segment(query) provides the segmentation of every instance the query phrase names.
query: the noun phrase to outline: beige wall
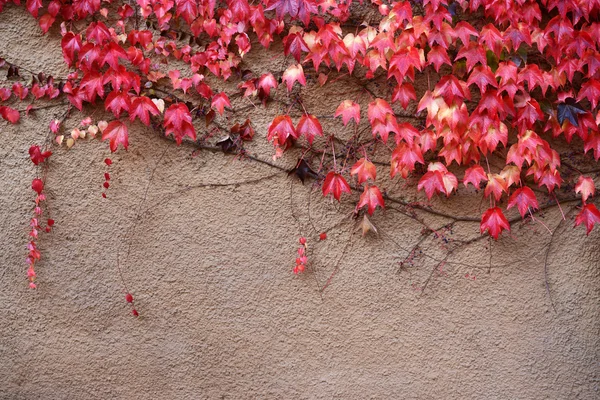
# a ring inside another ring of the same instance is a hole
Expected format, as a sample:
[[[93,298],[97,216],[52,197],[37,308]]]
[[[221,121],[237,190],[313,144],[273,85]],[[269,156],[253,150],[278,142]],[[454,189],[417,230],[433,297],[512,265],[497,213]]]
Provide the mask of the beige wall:
[[[12,127],[0,121],[0,286],[0,399],[21,399],[338,398],[349,399],[599,399],[599,360],[600,228],[588,237],[569,220],[558,228],[550,256],[548,280],[556,309],[554,313],[544,286],[543,259],[549,236],[540,225],[514,225],[513,233],[492,244],[492,266],[490,273],[488,241],[484,239],[453,255],[441,274],[435,272],[423,296],[417,289],[428,279],[436,258],[445,256],[437,241],[429,239],[423,245],[425,256],[403,271],[398,266],[418,239],[422,226],[392,210],[377,211],[373,220],[382,235],[361,237],[350,220],[330,231],[326,242],[309,241],[313,271],[298,277],[291,274],[299,234],[312,235],[308,213],[319,231],[336,224],[351,211],[357,194],[340,206],[323,200],[321,194],[270,167],[208,152],[191,157],[191,147],[176,147],[149,129],[133,128],[129,152],[119,151],[113,158],[111,187],[106,200],[101,197],[107,145],[94,141],[79,142],[71,151],[54,147],[47,181],[49,208],[57,224],[54,232],[39,239],[43,259],[38,268],[38,291],[28,290],[25,272],[27,228],[33,205],[30,181],[37,173],[27,156],[29,145],[45,141],[49,120],[65,108],[43,110]],[[11,6],[0,17],[0,55],[30,69],[65,75],[56,31],[41,39],[34,20]],[[434,207],[454,214],[481,215],[480,196],[463,189],[449,201],[436,198]],[[250,149],[260,157],[269,160],[273,150],[264,138],[267,125],[276,111],[276,107],[250,111],[258,134]],[[346,88],[344,81],[305,97],[307,107],[322,115],[331,114],[337,105],[327,94]],[[115,261],[119,253],[125,281],[136,299],[141,318],[131,317]],[[382,183],[397,197],[414,195],[414,187],[398,181]],[[452,239],[477,237],[478,224],[458,223]],[[185,189],[187,185],[243,182],[267,176],[258,183]],[[341,256],[338,273],[321,297],[316,287],[327,280]],[[128,236],[152,173],[143,215]],[[543,220],[552,227],[559,223],[559,215],[552,209]],[[276,163],[288,168],[294,165],[295,155],[287,155]],[[422,214],[429,224],[436,227],[448,221]],[[343,136],[340,123],[328,121],[325,127]],[[277,68],[278,59],[263,68]]]

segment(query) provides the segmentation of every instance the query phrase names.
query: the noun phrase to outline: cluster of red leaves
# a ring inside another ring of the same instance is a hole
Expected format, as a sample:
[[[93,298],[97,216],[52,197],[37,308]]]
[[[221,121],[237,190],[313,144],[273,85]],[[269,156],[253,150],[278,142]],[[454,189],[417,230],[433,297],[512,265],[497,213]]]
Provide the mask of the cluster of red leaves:
[[[427,168],[417,184],[430,200],[438,192],[449,196],[458,189],[459,180],[453,171],[464,170],[463,184],[484,187],[483,195],[490,200],[490,208],[482,214],[481,230],[496,238],[510,226],[499,204],[506,198],[508,210],[515,206],[523,218],[539,207],[536,195],[528,186],[537,185],[551,194],[564,183],[560,171],[561,157],[548,140],[561,136],[582,146],[583,152],[600,160],[600,0],[424,0],[417,2],[372,0],[368,6],[378,10],[380,17],[375,23],[364,23],[353,32],[343,29],[350,16],[351,0],[263,0],[251,3],[246,0],[138,0],[134,3],[103,3],[99,0],[26,0],[25,9],[38,20],[43,34],[59,25],[64,60],[74,71],[57,86],[52,79],[38,79],[26,87],[18,83],[0,90],[0,101],[51,98],[64,94],[72,106],[82,111],[84,104],[102,103],[115,117],[101,133],[112,151],[129,145],[128,125],[137,119],[147,126],[153,123],[180,144],[184,139],[197,140],[194,119],[203,114],[208,122],[231,107],[230,95],[212,90],[206,75],[222,78],[242,77],[238,86],[242,97],[258,98],[265,104],[280,83],[270,71],[256,77],[241,70],[240,63],[256,42],[267,49],[277,36],[282,40],[285,55],[293,59],[280,77],[288,91],[311,84],[304,72],[307,68],[345,71],[371,78],[385,74],[391,89],[387,99],[374,97],[362,107],[358,100],[343,100],[335,112],[345,127],[352,119],[358,126],[364,109],[374,140],[389,146],[390,136],[395,136],[390,158],[390,177],[415,175],[418,163]],[[310,148],[324,132],[318,118],[306,111],[295,124],[287,113],[276,116],[268,129],[267,139],[275,145],[277,157],[303,137]],[[355,160],[349,171],[364,188],[356,207],[372,214],[378,206],[384,208],[384,196],[374,183],[377,172],[367,157]],[[593,179],[581,176],[575,188],[584,200],[575,224],[585,224],[588,234],[600,218],[600,212],[589,199],[595,191]],[[323,195],[332,195],[337,200],[352,190],[335,161],[329,170],[321,171]],[[193,101],[184,101],[178,96],[167,96],[160,107],[153,88],[166,82]],[[186,78],[179,69],[162,73],[154,59],[179,60],[190,68]],[[426,115],[424,124],[414,125],[399,118],[399,108]],[[0,116],[14,124],[19,121],[19,112],[7,105],[0,105]],[[427,74],[430,86],[424,93],[417,93],[415,82],[421,73]],[[501,158],[505,165],[494,171],[483,162],[492,154]],[[190,38],[188,45],[182,39],[182,31]],[[8,1],[0,0],[0,12]]]
[[[31,189],[36,193],[35,202],[34,215],[30,221],[29,243],[27,244],[28,254],[26,258],[26,263],[28,267],[27,274],[30,288],[35,289],[36,287],[35,281],[36,277],[35,266],[36,262],[42,257],[37,247],[37,240],[40,231],[50,232],[54,224],[54,219],[47,219],[45,227],[41,227],[44,211],[42,207],[43,203],[46,199],[44,192],[44,183],[42,179],[38,178],[32,179]],[[46,162],[46,161],[53,153],[49,151],[42,151],[39,146],[35,145],[30,147],[29,152],[30,158],[33,164],[37,166]]]

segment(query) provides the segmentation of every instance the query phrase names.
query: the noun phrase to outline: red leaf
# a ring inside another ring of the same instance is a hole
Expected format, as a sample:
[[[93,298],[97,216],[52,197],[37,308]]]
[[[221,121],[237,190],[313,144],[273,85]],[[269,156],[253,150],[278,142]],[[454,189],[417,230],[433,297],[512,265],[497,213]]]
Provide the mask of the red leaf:
[[[391,158],[391,169],[390,173],[392,178],[399,172],[401,173],[403,178],[407,177],[409,172],[415,170],[415,164],[417,163],[425,164],[422,151],[420,147],[416,142],[411,145],[404,142],[400,142],[393,152]]]
[[[428,166],[428,172],[420,179],[418,186],[418,190],[424,189],[429,199],[432,197],[435,192],[444,192],[448,198],[454,189],[458,189],[458,181],[455,175],[448,171],[446,167],[441,162],[431,162]]]
[[[598,161],[600,158],[600,135],[596,132],[591,132],[588,136],[586,140],[584,140],[584,150],[586,154],[589,150],[593,150],[595,160]]]
[[[517,207],[522,218],[524,217],[530,206],[534,210],[539,208],[537,200],[535,195],[533,191],[529,187],[525,186],[516,190],[510,197],[508,202],[507,209],[517,206]]]
[[[466,170],[463,180],[463,184],[467,187],[467,184],[470,183],[477,189],[479,189],[481,180],[487,181],[487,176],[483,168],[479,165],[474,165]]]
[[[427,54],[427,58],[428,62],[427,65],[433,65],[436,71],[439,72],[440,67],[444,64],[452,65],[451,61],[447,53],[446,49],[439,45],[435,45]]]
[[[274,118],[268,129],[267,138],[269,141],[273,141],[275,146],[283,146],[287,142],[290,137],[294,139],[298,138],[298,134],[295,129],[292,123],[291,118],[287,115],[279,115]]]
[[[41,194],[44,188],[44,184],[42,180],[38,178],[36,178],[32,180],[32,184],[31,188],[39,195]]]
[[[434,193],[444,191],[444,186],[442,174],[438,171],[427,171],[419,181],[418,186],[418,190],[425,190],[428,199],[431,199]]]
[[[29,149],[29,154],[32,161],[35,165],[37,165],[45,161],[46,159],[52,155],[52,151],[41,152],[40,147],[36,145],[35,146],[31,146]]]
[[[38,22],[43,34],[46,34],[51,27],[55,21],[55,17],[49,14],[44,14],[39,18]]]
[[[42,6],[42,1],[40,0],[27,0],[26,3],[26,8],[28,12],[30,12],[33,17],[36,18],[38,17],[38,11]]]
[[[582,209],[576,217],[575,227],[581,225],[579,224],[585,223],[587,231],[588,236],[596,223],[600,223],[600,212],[594,204],[590,203],[583,205]]]
[[[354,164],[351,169],[351,175],[357,175],[359,185],[364,182],[365,182],[369,179],[375,181],[376,177],[376,168],[374,164],[365,158],[363,157]]]
[[[263,74],[258,80],[258,84],[257,82],[256,86],[258,90],[263,92],[265,97],[269,97],[271,88],[277,88],[277,82],[273,75],[270,73],[266,73],[268,74]]]
[[[406,109],[408,105],[411,100],[416,101],[416,93],[413,85],[409,83],[405,82],[401,85],[397,85],[394,89],[392,97],[393,102],[397,101],[401,104],[404,109]]]
[[[116,118],[119,118],[120,114],[124,111],[130,112],[131,106],[131,101],[130,97],[127,92],[114,90],[106,97],[105,104],[105,109],[112,111]]]
[[[499,207],[494,207],[487,210],[482,216],[480,228],[482,234],[486,229],[490,235],[496,240],[504,228],[510,232],[510,225],[508,221],[504,215]]]
[[[322,127],[318,119],[314,115],[308,114],[304,114],[301,118],[297,125],[296,130],[298,137],[304,135],[309,143],[312,144],[315,136],[323,136],[323,132]]]
[[[81,49],[82,45],[80,35],[76,35],[72,32],[67,32],[63,37],[61,41],[61,47],[63,52],[63,56],[67,64],[71,65],[75,58],[75,52],[77,52]]]
[[[283,41],[284,49],[284,53],[287,57],[287,55],[292,54],[298,63],[300,60],[302,51],[306,52],[310,51],[303,39],[301,32],[294,32],[296,33],[291,33],[284,37]]]
[[[385,208],[384,204],[384,200],[380,191],[376,186],[370,186],[366,185],[362,194],[361,194],[357,209],[364,208],[362,207],[367,206],[367,211],[371,216],[378,205],[379,207]]]
[[[0,100],[5,101],[9,99],[12,94],[11,90],[8,88],[0,88]]]
[[[335,113],[334,117],[342,116],[342,121],[345,127],[350,120],[350,119],[354,119],[354,120],[358,126],[360,119],[360,105],[351,100],[344,100],[338,107]]]
[[[465,57],[468,71],[471,71],[475,64],[480,63],[484,66],[488,65],[487,64],[486,55],[484,48],[479,44],[477,42],[471,41],[468,45],[466,44],[460,48],[456,57],[455,61]]]
[[[215,95],[214,95],[211,103],[211,107],[219,112],[220,115],[222,115],[224,111],[225,106],[226,107],[230,108],[231,106],[230,101],[228,97],[225,92],[221,92]]]
[[[165,132],[165,137],[172,133],[177,144],[180,145],[185,136],[189,136],[192,140],[196,140],[196,132],[192,122],[192,118],[188,108],[184,103],[178,103],[170,106],[165,112],[164,122]]]
[[[102,46],[106,41],[107,43],[111,38],[111,34],[109,30],[106,25],[102,22],[92,22],[88,27],[86,31],[86,37],[88,41],[92,41]]]
[[[175,2],[177,7],[176,16],[181,16],[189,25],[195,20],[198,15],[198,8],[196,0],[176,0]]]
[[[108,139],[111,152],[115,152],[120,144],[127,150],[128,148],[128,129],[126,125],[119,121],[111,121],[108,125],[104,130],[102,134],[102,139],[103,141]]]
[[[488,182],[484,191],[484,194],[486,198],[492,193],[493,193],[495,200],[498,201],[502,195],[502,193],[507,191],[507,186],[506,182],[502,176],[498,174],[488,174]]]
[[[0,106],[0,116],[4,119],[10,122],[10,123],[15,124],[19,121],[20,118],[19,111],[18,111],[7,106]]]
[[[342,193],[344,192],[351,193],[350,187],[344,178],[339,174],[332,171],[327,174],[327,175],[324,181],[322,191],[323,189],[323,195],[326,196],[331,192],[335,199],[339,201]]]
[[[155,103],[149,98],[145,96],[138,97],[134,97],[131,104],[129,117],[131,121],[134,121],[137,116],[143,124],[150,126],[150,114],[156,116],[160,114],[160,112],[157,107]]]
[[[306,86],[306,81],[302,66],[299,64],[293,65],[287,68],[282,77],[282,81],[286,83],[288,91],[291,91],[293,86],[294,82],[298,81],[302,86]]]
[[[471,73],[467,81],[467,85],[472,85],[473,83],[477,85],[481,93],[484,94],[486,93],[487,85],[497,88],[498,86],[494,74],[489,66],[477,66]]]
[[[582,175],[579,178],[577,183],[575,187],[575,193],[581,193],[582,197],[582,202],[585,203],[589,196],[593,196],[595,193],[595,185],[593,179]]]
[[[385,123],[387,115],[394,113],[391,107],[388,102],[377,97],[374,101],[369,104],[368,109],[368,118],[370,123],[373,124],[375,120],[380,122]]]
[[[105,53],[101,63],[101,67],[107,63],[112,69],[117,70],[119,66],[118,62],[119,58],[127,60],[128,59],[127,54],[123,48],[114,42],[111,42],[109,45],[105,46],[103,50]]]

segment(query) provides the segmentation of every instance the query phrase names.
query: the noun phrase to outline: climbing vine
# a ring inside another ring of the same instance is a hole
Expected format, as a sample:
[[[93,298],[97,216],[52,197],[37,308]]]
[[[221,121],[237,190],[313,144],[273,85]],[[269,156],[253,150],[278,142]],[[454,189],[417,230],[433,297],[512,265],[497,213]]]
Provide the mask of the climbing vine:
[[[363,234],[378,231],[368,218],[380,209],[400,206],[402,212],[423,223],[418,211],[478,223],[481,231],[496,240],[518,220],[536,221],[539,210],[565,202],[579,201],[574,225],[583,225],[588,235],[600,220],[595,191],[600,155],[600,0],[402,0],[398,1],[306,0],[149,0],[123,1],[77,0],[26,0],[24,9],[39,22],[39,32],[57,39],[70,72],[66,77],[56,77],[18,65],[5,53],[0,63],[7,75],[0,88],[0,117],[14,125],[29,113],[56,103],[67,106],[67,111],[53,119],[47,129],[51,140],[32,144],[28,154],[41,173],[31,181],[35,197],[27,259],[29,284],[35,289],[38,233],[51,231],[54,223],[44,206],[47,162],[55,146],[72,147],[81,139],[98,137],[112,152],[128,150],[130,126],[142,123],[179,144],[193,145],[198,150],[222,151],[228,156],[274,166],[283,159],[289,162],[289,173],[318,185],[324,196],[339,201],[344,196],[357,196],[352,216],[360,219]],[[376,170],[384,163],[391,179],[417,179],[416,188],[429,200],[438,195],[449,197],[462,186],[476,190],[487,205],[479,218],[446,215],[423,201],[408,201],[382,189]],[[342,79],[351,80],[356,90],[333,94],[327,100],[339,105],[333,115],[321,115],[305,106],[302,94]],[[283,62],[284,68],[258,71],[248,61],[248,55],[264,49]],[[245,111],[260,107],[278,111],[265,132],[258,131]],[[247,142],[267,139],[273,146],[272,160],[256,158],[245,149]],[[307,238],[300,237],[294,273],[304,272],[308,262]],[[107,157],[102,196],[109,200],[111,158]],[[427,231],[443,239],[453,224],[437,229],[427,227]],[[20,0],[0,0],[0,10],[20,5]],[[339,130],[327,131],[321,122],[333,118]],[[111,118],[93,116],[93,108],[102,108]],[[298,149],[301,157],[287,160],[290,148]],[[72,130],[64,127],[72,120],[80,121]],[[325,230],[316,234],[320,241],[327,239]],[[134,298],[127,290],[126,301],[133,304]],[[351,130],[351,136],[337,134],[342,130]],[[560,153],[566,142],[569,151]]]

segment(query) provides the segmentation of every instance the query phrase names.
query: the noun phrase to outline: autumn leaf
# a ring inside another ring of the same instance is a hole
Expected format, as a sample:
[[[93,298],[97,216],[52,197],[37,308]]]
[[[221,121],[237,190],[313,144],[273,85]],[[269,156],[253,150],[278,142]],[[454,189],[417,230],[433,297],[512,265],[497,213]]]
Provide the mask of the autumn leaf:
[[[368,232],[372,232],[376,235],[378,235],[378,233],[377,229],[371,222],[367,216],[367,214],[363,214],[363,219],[361,223],[357,229],[362,231],[362,236],[364,237]]]
[[[298,134],[292,123],[291,118],[287,115],[277,115],[273,120],[268,129],[267,136],[267,140],[273,141],[275,146],[282,146],[291,138],[296,139],[298,138]]]
[[[375,181],[376,177],[376,169],[374,164],[365,158],[363,157],[356,162],[352,167],[350,171],[351,175],[357,175],[359,185],[364,182],[365,182],[369,179]]]
[[[42,152],[39,146],[35,145],[29,148],[29,154],[32,161],[35,165],[38,165],[46,160],[46,158],[51,157],[52,153],[53,152],[49,151]]]
[[[284,52],[285,56],[292,54],[298,63],[300,61],[302,52],[308,52],[310,51],[305,42],[302,36],[302,32],[295,32],[289,34],[283,38]],[[290,28],[290,32],[292,31]]]
[[[350,187],[345,179],[338,173],[331,171],[327,175],[324,181],[322,191],[323,189],[323,195],[326,196],[331,193],[335,199],[339,201],[342,193],[351,193]]]
[[[371,216],[377,206],[384,208],[384,200],[382,195],[379,189],[375,186],[371,186],[365,185],[364,191],[361,195],[357,207],[359,209],[367,206],[367,211]]]
[[[134,97],[131,104],[130,111],[129,120],[134,121],[136,117],[140,119],[146,126],[150,126],[150,114],[156,116],[160,114],[160,112],[157,106],[154,101],[144,95],[139,97]]]
[[[298,137],[304,135],[309,143],[312,144],[314,140],[315,136],[323,136],[323,130],[321,125],[318,119],[314,115],[308,114],[304,114],[301,118],[296,128],[296,133]]]
[[[577,183],[575,187],[575,193],[581,193],[582,197],[582,202],[585,203],[589,197],[595,195],[595,185],[593,179],[582,175],[579,178]]]
[[[336,110],[334,117],[342,116],[342,121],[344,125],[347,125],[350,119],[354,119],[355,123],[358,125],[360,121],[360,105],[351,100],[343,100]]]
[[[578,226],[583,223],[585,224],[587,230],[586,234],[589,235],[593,228],[596,223],[600,223],[600,212],[597,208],[593,203],[587,203],[589,204],[584,204],[580,212],[576,217],[575,226]]]
[[[487,175],[484,170],[480,165],[474,165],[466,170],[463,180],[463,184],[467,187],[468,183],[470,183],[477,189],[479,189],[481,181],[487,181]]]
[[[180,145],[185,136],[189,136],[192,140],[196,140],[196,132],[192,122],[192,118],[188,108],[184,103],[177,103],[172,105],[166,110],[163,124],[165,128],[165,137],[172,133],[177,144]]]
[[[506,182],[502,176],[498,174],[487,174],[488,181],[484,191],[484,194],[486,198],[491,194],[493,194],[496,201],[498,201],[502,195],[502,193],[507,191],[507,187]]]
[[[13,124],[15,124],[19,121],[20,117],[20,115],[18,111],[14,109],[7,106],[0,106],[0,116],[4,119],[8,121]]]
[[[225,107],[231,107],[231,105],[228,97],[225,92],[221,92],[215,95],[214,95],[211,103],[211,107],[217,111],[220,115],[222,115]]]
[[[109,140],[109,145],[111,152],[115,152],[120,144],[127,150],[128,148],[128,129],[126,125],[121,122],[117,120],[109,123],[102,133],[102,141]]]
[[[508,202],[507,209],[517,206],[517,207],[522,218],[523,218],[530,208],[534,210],[538,209],[538,203],[535,195],[531,188],[525,186],[516,190],[510,197]]]
[[[576,127],[578,126],[578,115],[586,113],[585,111],[577,106],[575,103],[570,104],[568,103],[560,103],[557,108],[558,112],[557,114],[558,122],[562,125],[565,120],[569,120],[572,125]]]
[[[298,64],[297,65],[293,65],[287,68],[284,72],[282,77],[282,81],[286,83],[288,91],[289,93],[292,89],[292,87],[296,81],[302,85],[302,86],[306,86],[306,81],[303,70],[302,65]]]
[[[300,159],[297,164],[295,168],[288,172],[288,175],[295,174],[301,181],[304,184],[306,178],[309,177],[316,179],[318,176],[304,159]]]
[[[119,118],[122,112],[125,111],[130,112],[131,106],[131,98],[126,92],[122,91],[113,90],[106,98],[105,103],[105,109],[112,111],[116,118]]]
[[[487,230],[490,235],[495,239],[497,239],[502,231],[506,230],[510,231],[510,225],[508,221],[504,215],[499,207],[494,207],[487,210],[482,216],[480,227],[481,233],[483,233]]]
[[[368,109],[368,118],[370,123],[374,124],[375,121],[379,121],[385,123],[387,115],[393,115],[393,111],[391,107],[388,102],[382,99],[378,98],[369,104]]]

